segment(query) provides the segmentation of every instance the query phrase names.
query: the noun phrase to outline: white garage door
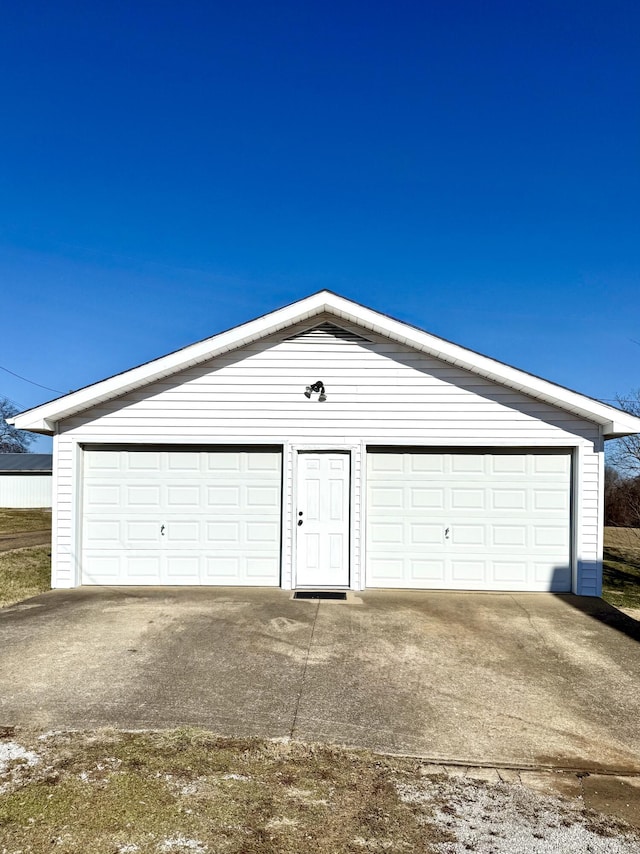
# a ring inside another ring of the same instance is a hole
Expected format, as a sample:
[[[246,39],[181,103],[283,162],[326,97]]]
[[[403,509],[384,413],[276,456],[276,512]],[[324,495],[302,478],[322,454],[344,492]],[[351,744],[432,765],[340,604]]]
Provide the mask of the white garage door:
[[[555,591],[571,590],[570,551],[570,454],[566,452],[423,453],[413,452],[369,452],[368,457],[367,541],[367,586],[374,587]]]
[[[171,585],[245,585],[278,586],[280,576],[281,452],[273,450],[172,450],[168,449],[120,450],[85,450],[84,466],[82,584],[124,585],[166,584]]]

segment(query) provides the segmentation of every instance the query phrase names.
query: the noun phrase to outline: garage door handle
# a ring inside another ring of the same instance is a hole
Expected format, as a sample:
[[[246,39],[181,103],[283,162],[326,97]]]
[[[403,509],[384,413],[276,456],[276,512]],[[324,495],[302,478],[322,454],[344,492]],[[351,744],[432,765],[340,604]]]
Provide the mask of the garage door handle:
[[[449,537],[450,528],[448,527],[447,526],[444,533],[445,539],[448,539]]]
[[[304,520],[300,519],[298,521],[298,526],[302,526],[303,525],[303,521]]]
[[[164,523],[161,527],[160,532],[163,537],[164,535],[165,527]]]

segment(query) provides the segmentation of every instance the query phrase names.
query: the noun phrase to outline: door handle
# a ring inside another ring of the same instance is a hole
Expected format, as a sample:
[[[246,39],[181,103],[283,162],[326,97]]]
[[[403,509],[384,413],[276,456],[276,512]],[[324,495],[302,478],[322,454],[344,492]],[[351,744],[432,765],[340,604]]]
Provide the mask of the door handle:
[[[447,526],[444,533],[445,539],[448,539],[449,537],[450,528],[448,527]]]
[[[301,519],[299,519],[297,524],[299,525],[297,526],[302,526],[303,524],[303,520]]]
[[[164,536],[165,526],[163,523],[161,526],[160,532],[162,536]]]

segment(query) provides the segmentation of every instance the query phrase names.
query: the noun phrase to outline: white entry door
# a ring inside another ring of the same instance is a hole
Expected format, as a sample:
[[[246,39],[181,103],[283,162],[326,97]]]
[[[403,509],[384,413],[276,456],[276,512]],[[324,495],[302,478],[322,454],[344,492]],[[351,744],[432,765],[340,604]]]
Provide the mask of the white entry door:
[[[347,587],[349,582],[350,454],[338,452],[300,452],[298,458],[297,504],[296,511],[297,553],[295,586],[300,587]]]

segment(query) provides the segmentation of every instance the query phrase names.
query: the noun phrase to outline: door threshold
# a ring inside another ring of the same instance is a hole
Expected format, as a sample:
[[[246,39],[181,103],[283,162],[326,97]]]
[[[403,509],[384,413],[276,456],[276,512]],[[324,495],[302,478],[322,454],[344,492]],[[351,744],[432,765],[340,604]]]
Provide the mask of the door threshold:
[[[291,598],[301,600],[320,600],[343,601],[347,601],[347,591],[323,590],[296,590]]]

